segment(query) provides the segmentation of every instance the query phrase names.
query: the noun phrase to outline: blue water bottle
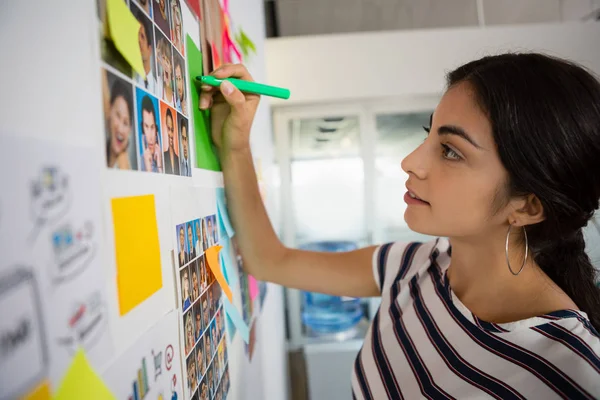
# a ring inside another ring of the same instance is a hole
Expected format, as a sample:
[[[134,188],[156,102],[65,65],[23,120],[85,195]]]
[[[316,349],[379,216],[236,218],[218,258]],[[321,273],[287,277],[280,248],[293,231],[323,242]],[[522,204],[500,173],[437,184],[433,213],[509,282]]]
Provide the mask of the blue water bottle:
[[[310,292],[303,292],[303,304],[302,319],[304,324],[314,333],[318,335],[323,334],[340,333],[351,329],[363,318],[363,311],[360,303],[360,299],[351,297],[342,297]],[[327,252],[342,252],[351,251],[357,249],[357,244],[347,241],[324,241],[322,242],[313,242],[300,246],[300,249],[312,251]]]

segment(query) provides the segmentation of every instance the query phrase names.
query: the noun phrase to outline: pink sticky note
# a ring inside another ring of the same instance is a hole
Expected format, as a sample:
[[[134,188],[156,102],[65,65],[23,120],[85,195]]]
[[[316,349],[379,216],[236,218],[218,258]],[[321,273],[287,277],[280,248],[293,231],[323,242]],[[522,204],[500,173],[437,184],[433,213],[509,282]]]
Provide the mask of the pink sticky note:
[[[252,302],[258,296],[259,292],[258,284],[255,278],[250,275],[248,275],[249,291],[250,297]]]

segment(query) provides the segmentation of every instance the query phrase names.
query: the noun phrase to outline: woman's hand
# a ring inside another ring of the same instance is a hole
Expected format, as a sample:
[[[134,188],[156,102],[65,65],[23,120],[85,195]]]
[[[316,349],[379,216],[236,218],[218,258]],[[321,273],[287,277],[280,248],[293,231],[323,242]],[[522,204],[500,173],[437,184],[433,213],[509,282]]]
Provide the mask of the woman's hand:
[[[252,124],[260,99],[259,95],[243,93],[225,80],[219,88],[203,85],[200,100],[200,109],[211,109],[211,115],[212,137],[213,141],[222,154],[226,154],[232,151],[247,150],[250,146],[249,137]],[[211,74],[217,78],[222,79],[231,77],[249,81],[253,81],[252,77],[244,66],[240,64],[228,64],[220,67]]]

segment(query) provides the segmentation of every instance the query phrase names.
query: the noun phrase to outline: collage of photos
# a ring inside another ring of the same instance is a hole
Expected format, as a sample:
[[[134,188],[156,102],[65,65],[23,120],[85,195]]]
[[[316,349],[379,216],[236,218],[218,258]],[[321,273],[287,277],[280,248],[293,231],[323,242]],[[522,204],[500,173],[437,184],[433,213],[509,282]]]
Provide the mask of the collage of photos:
[[[216,214],[176,225],[176,257],[179,275],[179,297],[182,309],[181,333],[183,331],[183,353],[187,376],[187,392],[190,399],[225,399],[229,386],[228,363],[226,341],[224,337],[225,329],[225,312],[222,306],[222,291],[207,263],[204,253],[208,248],[217,244],[219,239],[216,227]]]
[[[135,72],[116,48],[107,31],[106,0],[97,0],[97,11],[101,36],[101,67],[103,113],[105,122],[106,156],[107,167],[111,169],[134,170],[185,176],[191,176],[191,158],[185,53],[183,35],[181,0],[125,0],[134,17],[140,22],[138,40],[146,78]]]

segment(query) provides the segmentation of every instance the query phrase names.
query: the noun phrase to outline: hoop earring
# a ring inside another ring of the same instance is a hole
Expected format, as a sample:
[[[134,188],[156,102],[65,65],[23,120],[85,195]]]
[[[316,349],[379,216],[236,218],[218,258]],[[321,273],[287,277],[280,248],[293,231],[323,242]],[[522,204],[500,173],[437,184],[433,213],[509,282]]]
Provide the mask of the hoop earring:
[[[515,273],[512,268],[509,259],[509,243],[510,233],[513,225],[509,225],[509,227],[506,238],[505,249],[505,255],[507,264],[510,271],[514,276],[516,276],[520,274],[524,268],[525,265],[528,257],[528,239],[525,227],[523,226],[523,230],[525,238],[525,256],[522,264],[518,272]]]

